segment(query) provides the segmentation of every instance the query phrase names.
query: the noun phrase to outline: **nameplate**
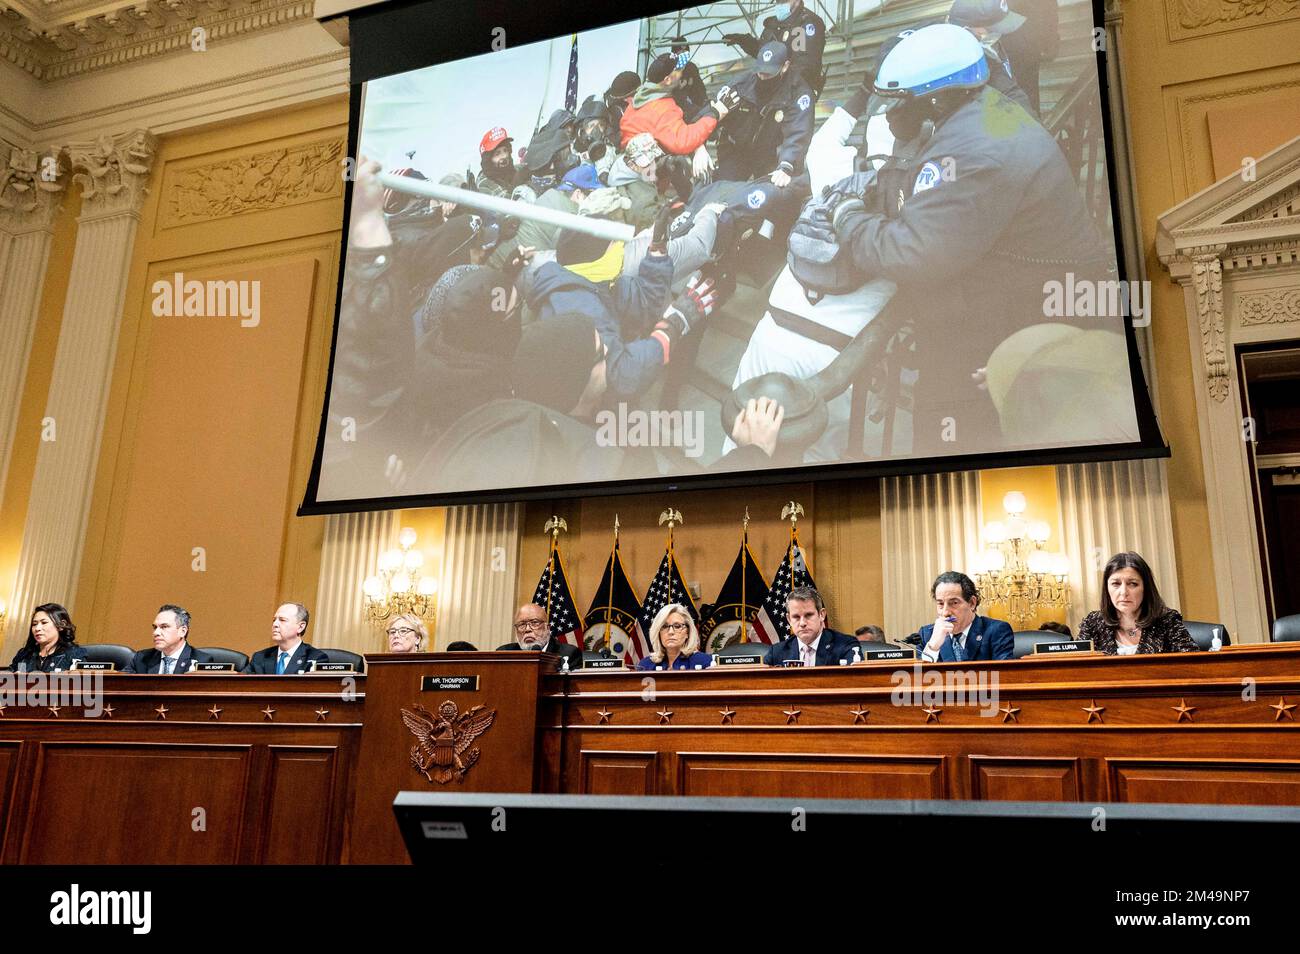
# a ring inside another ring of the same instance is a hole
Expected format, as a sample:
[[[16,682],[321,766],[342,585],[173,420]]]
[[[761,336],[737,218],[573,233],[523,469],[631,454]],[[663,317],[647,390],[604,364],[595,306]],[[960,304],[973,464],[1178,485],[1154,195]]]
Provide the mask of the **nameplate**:
[[[758,665],[762,663],[764,656],[760,653],[721,655],[717,657],[717,665],[722,666]]]
[[[884,662],[902,660],[916,660],[916,651],[910,648],[906,649],[899,649],[877,650],[867,650],[863,653],[865,662]]]
[[[624,668],[623,660],[617,657],[610,657],[591,660],[584,660],[582,667],[584,669],[619,669]]]
[[[782,666],[786,668],[804,668],[804,664],[802,660],[798,659],[788,659],[782,661]]]
[[[91,661],[79,659],[74,659],[71,663],[70,670],[91,671],[116,671],[116,667],[115,663],[107,661]]]
[[[421,691],[425,692],[442,691],[479,691],[479,675],[427,675],[422,677],[421,686]]]
[[[235,664],[230,662],[194,662],[191,667],[191,672],[235,672]]]
[[[1091,640],[1082,639],[1060,642],[1039,642],[1034,644],[1034,654],[1042,654],[1089,652],[1093,651],[1093,644]]]
[[[349,662],[315,662],[310,671],[313,673],[334,673],[343,672],[347,673],[354,672],[355,668],[354,664]]]

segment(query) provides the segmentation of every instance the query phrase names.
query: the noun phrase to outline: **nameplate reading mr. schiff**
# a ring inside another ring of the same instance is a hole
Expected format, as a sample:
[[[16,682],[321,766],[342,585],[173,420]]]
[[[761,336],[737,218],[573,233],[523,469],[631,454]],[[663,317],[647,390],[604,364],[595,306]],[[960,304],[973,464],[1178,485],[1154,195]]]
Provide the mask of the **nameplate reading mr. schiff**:
[[[479,675],[427,675],[422,677],[421,691],[478,691],[479,685]]]
[[[192,664],[191,671],[196,672],[235,672],[235,667],[234,663],[211,662],[196,662]]]

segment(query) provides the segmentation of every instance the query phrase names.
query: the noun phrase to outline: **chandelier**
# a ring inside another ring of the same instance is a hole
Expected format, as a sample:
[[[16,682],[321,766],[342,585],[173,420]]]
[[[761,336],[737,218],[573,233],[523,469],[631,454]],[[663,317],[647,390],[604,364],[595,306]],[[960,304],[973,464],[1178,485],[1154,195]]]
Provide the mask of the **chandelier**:
[[[1045,612],[1069,610],[1069,560],[1063,553],[1049,553],[1042,550],[1050,535],[1050,526],[1044,521],[1026,521],[1023,516],[1026,509],[1026,499],[1023,493],[1013,490],[1004,497],[1003,506],[1007,516],[1005,521],[993,521],[985,525],[983,535],[986,548],[976,562],[976,582],[984,600],[1006,604],[1011,622],[1016,629]]]
[[[363,586],[365,616],[368,622],[381,623],[394,616],[409,614],[430,621],[436,616],[436,600],[437,580],[419,573],[424,563],[424,553],[414,548],[417,537],[416,530],[408,527],[401,530],[399,536],[399,549],[391,549],[382,554],[379,560],[379,573],[365,579]]]

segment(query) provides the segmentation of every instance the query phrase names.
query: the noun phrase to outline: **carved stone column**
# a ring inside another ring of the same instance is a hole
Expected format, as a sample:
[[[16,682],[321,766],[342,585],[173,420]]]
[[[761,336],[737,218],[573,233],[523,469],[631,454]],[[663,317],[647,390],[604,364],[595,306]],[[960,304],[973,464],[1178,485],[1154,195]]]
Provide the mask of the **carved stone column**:
[[[0,266],[0,490],[4,487],[15,437],[15,428],[50,248],[53,222],[61,206],[64,179],[50,176],[48,171],[58,166],[43,163],[44,156],[18,147],[0,147]]]
[[[46,601],[63,603],[72,610],[126,285],[138,221],[155,152],[156,139],[142,129],[90,142],[72,143],[67,148],[75,178],[81,184],[83,202],[45,414],[44,430],[33,479],[11,611],[14,624],[6,628],[6,653],[25,638],[26,622],[34,606]]]

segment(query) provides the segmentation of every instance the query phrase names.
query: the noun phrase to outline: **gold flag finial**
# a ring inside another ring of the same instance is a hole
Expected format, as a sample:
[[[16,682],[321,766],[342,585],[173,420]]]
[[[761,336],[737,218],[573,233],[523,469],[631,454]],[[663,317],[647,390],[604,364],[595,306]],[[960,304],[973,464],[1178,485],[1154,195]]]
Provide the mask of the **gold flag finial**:
[[[748,523],[750,522],[750,516],[749,511],[747,505],[745,509],[742,527],[743,530],[747,532]]]
[[[564,519],[556,515],[552,515],[544,525],[544,530],[550,534],[553,540],[558,537],[558,535],[561,531],[566,532],[568,531],[567,523]]]
[[[620,525],[619,516],[616,512],[614,523],[614,531],[615,539],[617,539],[619,533]]]
[[[782,509],[781,516],[781,520],[790,519],[793,527],[796,524],[799,517],[804,515],[805,511],[801,504],[791,499]]]
[[[675,524],[680,524],[684,522],[681,513],[671,508],[661,512],[658,522],[660,526],[667,522],[671,531]]]

